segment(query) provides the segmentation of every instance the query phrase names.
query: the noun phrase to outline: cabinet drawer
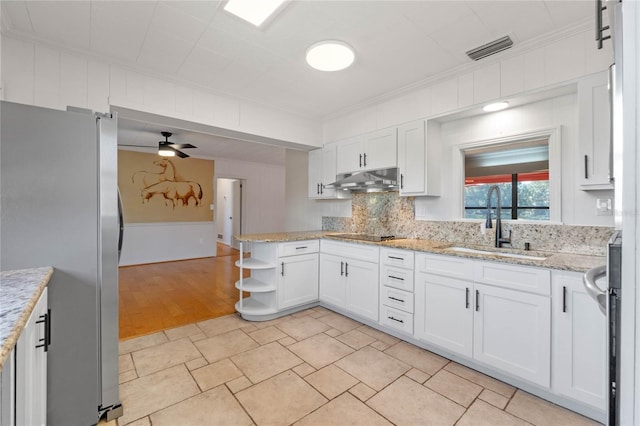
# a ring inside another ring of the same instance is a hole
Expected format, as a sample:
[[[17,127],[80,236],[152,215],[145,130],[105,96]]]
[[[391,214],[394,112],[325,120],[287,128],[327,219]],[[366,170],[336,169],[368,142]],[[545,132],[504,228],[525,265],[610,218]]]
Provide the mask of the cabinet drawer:
[[[389,307],[393,307],[399,309],[408,313],[414,313],[414,297],[413,293],[388,287],[386,286],[382,286],[382,303]]]
[[[393,266],[410,269],[413,269],[414,265],[414,252],[410,251],[394,249],[384,248],[380,248],[380,264],[385,265]]]
[[[414,278],[413,271],[390,266],[382,265],[380,268],[380,277],[381,285],[388,286],[407,291],[413,292],[414,288]]]
[[[382,325],[388,326],[399,331],[409,334],[413,334],[413,314],[404,312],[400,310],[394,308],[383,306],[381,310],[381,321]]]
[[[423,272],[454,277],[454,278],[467,279],[472,280],[474,275],[473,261],[468,259],[457,257],[442,255],[434,255],[419,253],[416,256],[416,272]]]
[[[303,241],[297,241],[282,243],[278,244],[278,257],[288,256],[295,255],[311,253],[317,253],[319,250],[319,240],[305,240]]]
[[[370,262],[378,263],[379,255],[379,247],[372,245],[356,243],[348,243],[322,239],[321,244],[321,252],[338,256]]]
[[[543,295],[550,296],[550,288],[551,274],[550,270],[532,267],[502,264],[491,262],[475,262],[474,281],[515,290],[520,290]]]

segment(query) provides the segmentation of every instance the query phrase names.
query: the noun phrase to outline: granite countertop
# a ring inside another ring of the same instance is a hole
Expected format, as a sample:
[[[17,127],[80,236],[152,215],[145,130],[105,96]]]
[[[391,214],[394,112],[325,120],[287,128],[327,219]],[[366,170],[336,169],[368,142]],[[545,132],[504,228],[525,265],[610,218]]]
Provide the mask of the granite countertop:
[[[53,267],[41,267],[37,268],[0,272],[0,373],[5,361],[16,344],[41,294],[48,283],[53,271]]]
[[[397,239],[381,242],[375,242],[363,240],[355,240],[336,237],[334,235],[343,233],[324,231],[308,231],[306,232],[287,232],[263,234],[249,234],[237,236],[238,240],[245,242],[282,242],[322,238],[358,244],[365,244],[430,253],[462,257],[479,260],[487,260],[505,263],[540,267],[552,269],[579,272],[583,273],[592,268],[606,264],[606,257],[600,256],[553,252],[533,251],[527,251],[512,249],[499,249],[503,253],[540,257],[544,257],[544,260],[507,257],[485,253],[454,252],[446,249],[453,246],[461,246],[488,252],[498,252],[496,248],[484,246],[474,246],[458,243],[417,239]]]

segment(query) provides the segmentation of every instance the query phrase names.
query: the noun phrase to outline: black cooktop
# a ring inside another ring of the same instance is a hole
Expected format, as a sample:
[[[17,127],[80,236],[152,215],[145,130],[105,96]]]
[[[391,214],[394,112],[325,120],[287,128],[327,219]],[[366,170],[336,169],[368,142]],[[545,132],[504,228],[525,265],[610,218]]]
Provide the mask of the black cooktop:
[[[392,240],[396,237],[387,235],[386,236],[366,234],[334,234],[330,236],[332,237],[346,239],[359,240],[377,242]]]

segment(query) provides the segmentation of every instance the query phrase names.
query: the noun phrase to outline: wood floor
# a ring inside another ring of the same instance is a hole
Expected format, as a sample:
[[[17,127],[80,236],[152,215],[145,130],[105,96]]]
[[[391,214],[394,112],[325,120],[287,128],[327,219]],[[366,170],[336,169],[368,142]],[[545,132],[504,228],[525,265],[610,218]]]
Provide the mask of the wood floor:
[[[119,336],[121,340],[132,338],[195,322],[226,315],[235,312],[234,306],[238,299],[238,290],[233,286],[239,275],[238,269],[234,264],[239,257],[239,251],[222,244],[217,244],[218,256],[198,259],[121,267],[119,269],[119,322]]]

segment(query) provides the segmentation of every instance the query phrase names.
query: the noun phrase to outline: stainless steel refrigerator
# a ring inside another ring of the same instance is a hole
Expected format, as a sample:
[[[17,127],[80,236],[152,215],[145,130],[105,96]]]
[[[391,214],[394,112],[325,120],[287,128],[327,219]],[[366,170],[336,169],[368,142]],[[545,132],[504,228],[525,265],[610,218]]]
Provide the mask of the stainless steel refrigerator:
[[[0,241],[0,269],[9,270],[51,265],[55,268],[48,290],[51,313],[51,344],[48,351],[47,372],[47,420],[49,425],[88,425],[97,423],[101,415],[112,419],[122,412],[118,386],[118,250],[121,233],[117,184],[117,118],[109,114],[97,114],[83,110],[63,111],[5,102],[0,103],[0,172],[1,204]]]

